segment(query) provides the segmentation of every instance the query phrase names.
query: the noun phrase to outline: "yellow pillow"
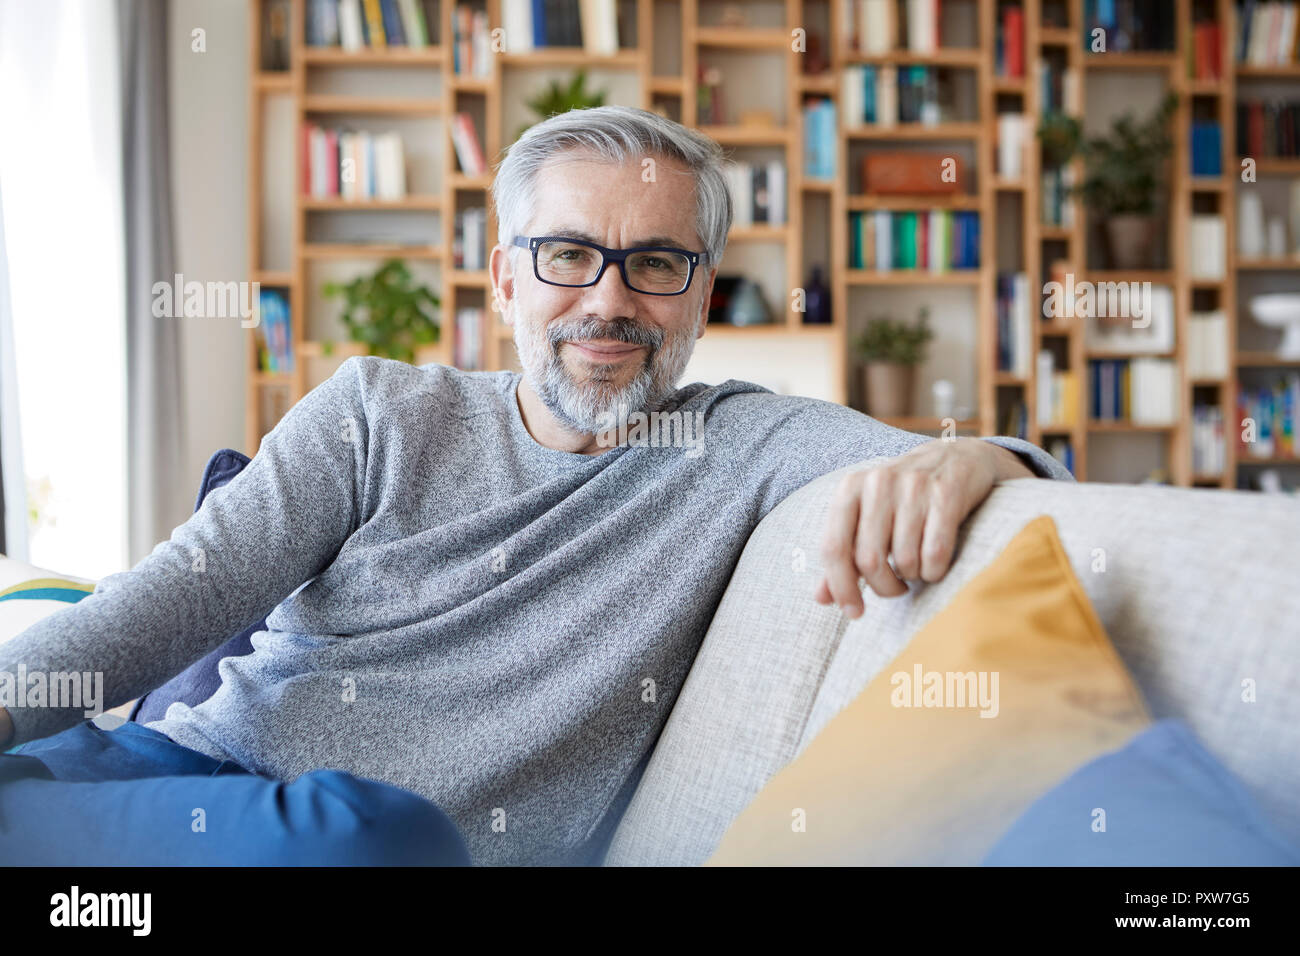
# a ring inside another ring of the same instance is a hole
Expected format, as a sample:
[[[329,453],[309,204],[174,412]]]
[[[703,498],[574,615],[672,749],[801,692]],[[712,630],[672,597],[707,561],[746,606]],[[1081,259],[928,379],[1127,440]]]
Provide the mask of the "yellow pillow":
[[[1066,557],[1051,517],[1043,516],[1028,523],[989,566],[973,579],[844,710],[838,713],[796,759],[775,775],[729,827],[707,865],[977,865],[1028,805],[1080,766],[1125,744],[1150,722],[1140,695],[1111,644]]]

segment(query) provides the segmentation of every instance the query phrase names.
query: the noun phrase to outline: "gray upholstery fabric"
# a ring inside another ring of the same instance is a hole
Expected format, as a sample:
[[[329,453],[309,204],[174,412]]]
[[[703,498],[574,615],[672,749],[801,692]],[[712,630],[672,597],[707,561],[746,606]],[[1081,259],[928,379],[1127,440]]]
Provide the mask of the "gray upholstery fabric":
[[[944,580],[893,600],[866,593],[867,614],[853,623],[811,599],[820,571],[820,539],[831,491],[839,476],[851,468],[822,477],[782,502],[753,533],[676,705],[606,856],[606,865],[695,865],[707,860],[731,821],[776,771],[786,764],[900,651],[913,634],[1037,514],[1053,515],[1069,558],[1110,636],[1145,695],[1153,717],[1179,716],[1244,783],[1292,840],[1300,840],[1300,588],[1300,501],[1251,493],[1019,480],[1000,485],[966,525],[956,563]],[[1245,680],[1255,681],[1255,703],[1242,700]]]

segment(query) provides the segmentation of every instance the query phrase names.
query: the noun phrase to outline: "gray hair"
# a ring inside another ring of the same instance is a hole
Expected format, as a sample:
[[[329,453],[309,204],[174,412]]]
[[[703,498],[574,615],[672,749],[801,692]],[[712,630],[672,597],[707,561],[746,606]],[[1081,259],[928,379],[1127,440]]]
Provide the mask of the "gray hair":
[[[535,206],[534,185],[538,171],[554,156],[570,150],[590,150],[609,162],[640,161],[649,154],[676,159],[693,172],[696,182],[696,232],[711,267],[721,262],[733,216],[732,204],[723,173],[724,157],[722,148],[712,139],[660,115],[644,110],[621,105],[570,110],[538,123],[526,131],[498,165],[491,190],[498,217],[498,241],[508,249],[532,217]]]

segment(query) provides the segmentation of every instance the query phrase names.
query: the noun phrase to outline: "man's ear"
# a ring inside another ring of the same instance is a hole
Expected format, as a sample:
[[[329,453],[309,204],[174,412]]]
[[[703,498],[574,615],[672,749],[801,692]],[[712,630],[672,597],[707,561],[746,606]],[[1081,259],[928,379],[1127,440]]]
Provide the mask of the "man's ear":
[[[509,307],[513,302],[515,294],[515,278],[509,250],[499,243],[493,247],[490,255],[489,270],[492,288],[493,301],[500,310],[503,322],[507,325],[512,325],[511,311]]]
[[[712,296],[712,292],[718,268],[714,267],[707,272],[703,286],[703,295],[699,313],[697,317],[697,338],[702,337],[705,331],[708,320],[709,307]]]

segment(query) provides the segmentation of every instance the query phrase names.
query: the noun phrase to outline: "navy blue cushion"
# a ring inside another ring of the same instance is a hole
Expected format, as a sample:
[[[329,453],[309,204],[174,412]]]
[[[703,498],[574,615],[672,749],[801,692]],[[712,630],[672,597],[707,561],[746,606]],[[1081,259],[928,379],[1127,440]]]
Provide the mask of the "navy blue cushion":
[[[1300,855],[1272,825],[1236,777],[1204,748],[1184,723],[1166,718],[1135,736],[1124,748],[1091,761],[1031,805],[994,847],[984,866],[1292,866],[1300,864]]]
[[[190,706],[196,706],[211,697],[220,686],[221,680],[218,671],[218,663],[226,657],[243,656],[252,652],[251,635],[265,628],[265,618],[230,639],[167,682],[141,698],[131,712],[130,719],[141,724],[161,719],[172,702],[182,702]],[[196,513],[209,492],[228,483],[250,462],[248,457],[233,449],[222,449],[210,458],[201,481],[195,506]]]

